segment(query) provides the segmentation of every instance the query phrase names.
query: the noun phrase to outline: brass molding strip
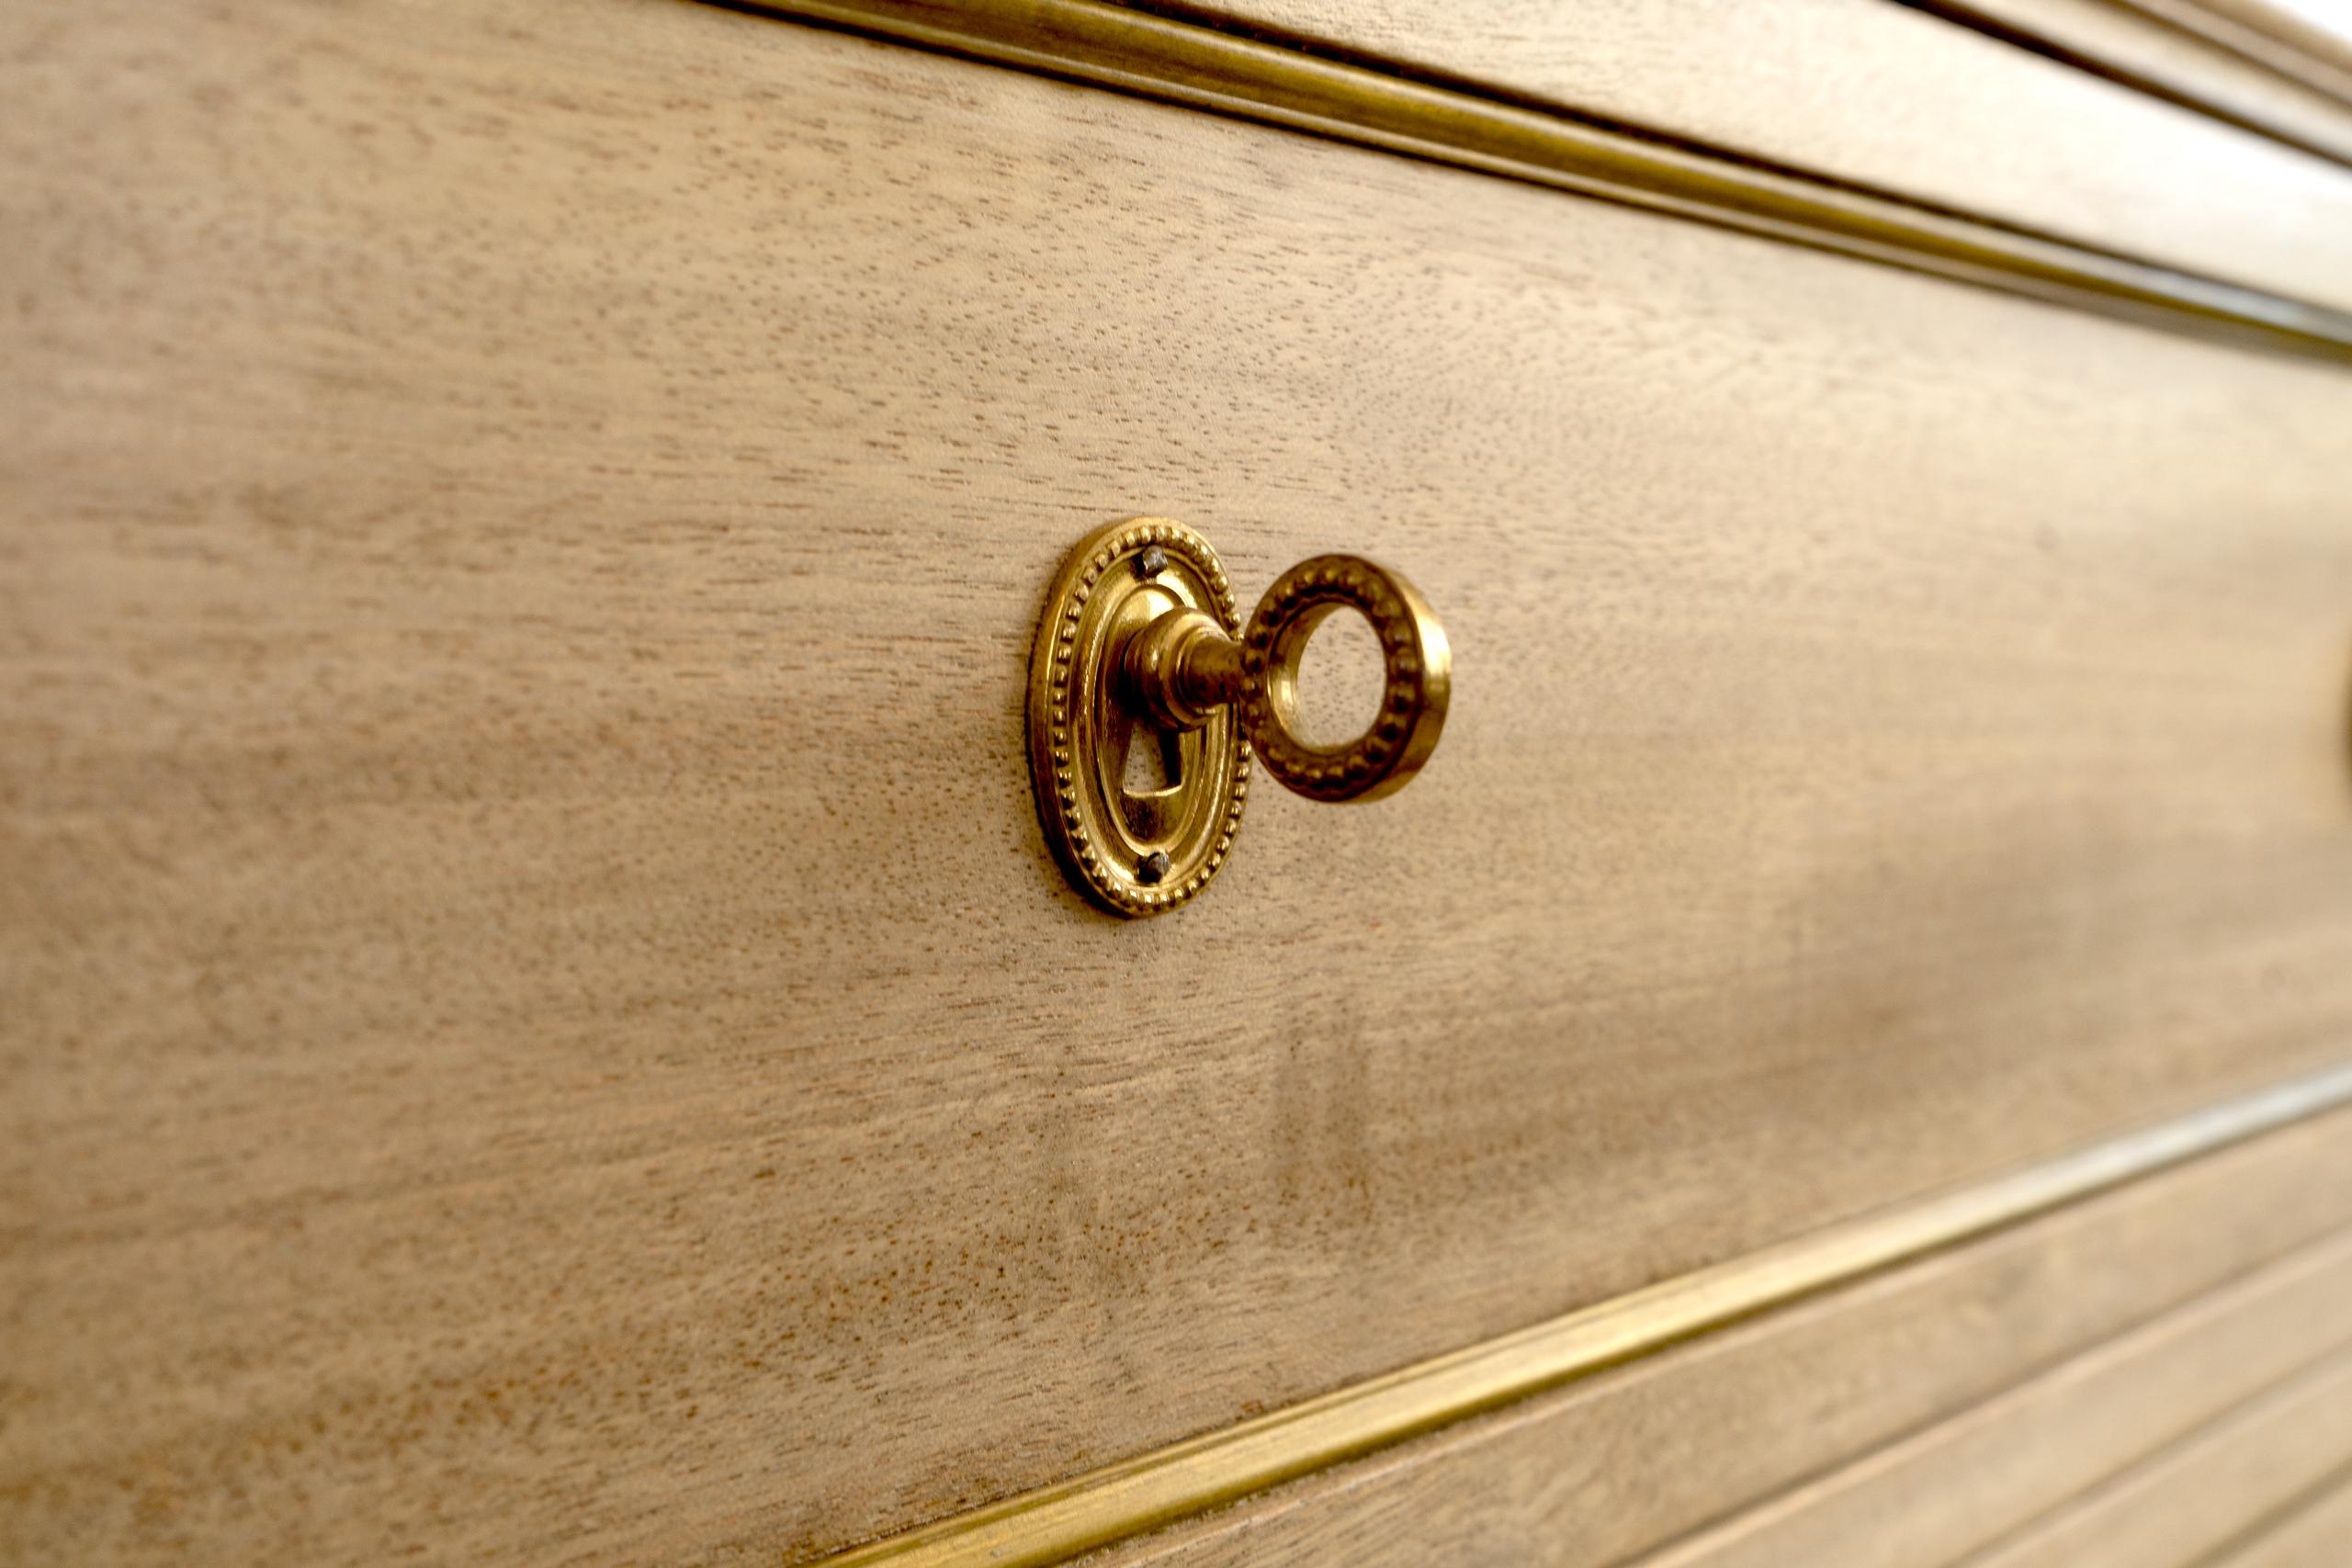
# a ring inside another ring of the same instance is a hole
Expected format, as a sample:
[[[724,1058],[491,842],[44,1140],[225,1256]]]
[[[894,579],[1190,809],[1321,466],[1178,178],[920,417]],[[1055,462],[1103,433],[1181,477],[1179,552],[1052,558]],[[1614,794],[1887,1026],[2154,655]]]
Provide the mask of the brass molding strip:
[[[1623,1364],[2352,1101],[2352,1063],[2112,1139],[2045,1164],[1855,1218],[1275,1412],[825,1560],[826,1568],[1042,1568]]]
[[[1510,101],[1477,85],[1414,74],[1395,63],[1350,61],[1094,0],[718,0],[735,9],[811,22],[1396,152],[2155,326],[2340,362],[2352,362],[2352,312],[1856,186],[1814,176],[1645,129],[1610,124],[1561,107]]]

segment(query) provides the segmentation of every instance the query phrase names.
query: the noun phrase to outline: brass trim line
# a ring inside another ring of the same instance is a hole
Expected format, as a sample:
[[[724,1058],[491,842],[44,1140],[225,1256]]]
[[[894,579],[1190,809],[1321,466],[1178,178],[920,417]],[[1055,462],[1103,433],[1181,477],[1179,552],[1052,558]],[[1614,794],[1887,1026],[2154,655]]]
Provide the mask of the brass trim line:
[[[2352,1102],[2352,1063],[2165,1122],[2006,1176],[1869,1213],[1239,1424],[824,1560],[825,1568],[1043,1568],[1597,1373]]]
[[[2352,312],[1854,185],[1815,176],[1649,130],[1609,123],[1559,106],[1510,100],[1479,85],[1435,77],[1397,64],[1340,58],[1094,0],[718,0],[735,9],[806,21],[1374,148],[2154,326],[2339,362],[2352,362]]]

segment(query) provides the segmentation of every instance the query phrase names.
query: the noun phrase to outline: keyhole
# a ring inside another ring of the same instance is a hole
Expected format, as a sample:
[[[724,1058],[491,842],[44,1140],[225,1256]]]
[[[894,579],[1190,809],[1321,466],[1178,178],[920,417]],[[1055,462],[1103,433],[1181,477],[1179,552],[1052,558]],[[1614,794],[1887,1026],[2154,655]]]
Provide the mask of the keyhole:
[[[1177,732],[1138,724],[1128,738],[1121,789],[1129,796],[1153,796],[1182,787],[1182,738]]]

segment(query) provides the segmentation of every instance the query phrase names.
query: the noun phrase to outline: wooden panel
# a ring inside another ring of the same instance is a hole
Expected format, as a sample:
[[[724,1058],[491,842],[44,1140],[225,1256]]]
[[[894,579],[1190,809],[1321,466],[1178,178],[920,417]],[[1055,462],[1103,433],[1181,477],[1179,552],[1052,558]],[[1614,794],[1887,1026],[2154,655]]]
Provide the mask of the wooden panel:
[[[2323,1495],[2302,1500],[2216,1561],[2223,1568],[2339,1568],[2352,1558],[2352,1468],[2332,1478]]]
[[[1275,1568],[1343,1562],[1359,1568],[1486,1562],[1596,1568],[1653,1547],[1970,1404],[2352,1220],[2352,1116],[2339,1114],[2226,1153],[1523,1405],[1133,1543],[1104,1561],[1160,1568]]]
[[[2340,98],[2352,96],[2352,21],[2333,0],[2125,0],[2129,6],[2267,64],[2281,73],[2297,75]]]
[[[1532,106],[1469,83],[1442,81],[1376,60],[1336,58],[1329,46],[1263,39],[1248,28],[1181,19],[1091,0],[777,0],[759,10],[1156,99],[1723,227],[1738,233],[1805,246],[2233,343],[2340,361],[2352,357],[2352,312],[1999,221],[1552,107]]]
[[[2192,0],[1915,0],[1921,9],[2139,91],[2341,163],[2352,152],[2346,139],[2347,100],[2334,70],[2311,55],[2269,40],[2250,40],[2245,30],[2222,22],[2213,10]]]
[[[2341,164],[2224,124],[1907,6],[1873,0],[1800,0],[1770,6],[1717,6],[1706,0],[1626,0],[1566,6],[1536,0],[1223,0],[1207,8],[1253,23],[1765,158],[2340,305],[2352,301],[2352,184]],[[2300,135],[2352,159],[2352,112],[2301,96],[2293,112]]]
[[[2185,1568],[2229,1550],[2278,1509],[2294,1505],[2313,1484],[2324,1483],[2352,1459],[2352,1354],[2338,1354],[2325,1365],[2259,1397],[2110,1481],[2050,1519],[2038,1521],[1972,1562],[1973,1568]]]
[[[1470,175],[713,9],[473,0],[327,8],[18,6],[6,16],[0,218],[7,223],[0,789],[7,804],[0,1214],[11,1247],[0,1540],[28,1559],[368,1562],[414,1548],[487,1562],[808,1553],[1069,1473],[2336,1057],[2352,1011],[2345,689],[2352,599],[2352,380]],[[1099,519],[1148,507],[1203,525],[1248,588],[1314,547],[1358,548],[1408,570],[1449,621],[1458,687],[1444,751],[1397,800],[1339,813],[1261,792],[1234,868],[1199,907],[1144,928],[1098,919],[1058,885],[1032,821],[1020,737],[1029,617],[1064,545]]]
[[[2325,1359],[2331,1369],[2310,1387],[2336,1393],[2345,1387],[2342,1348],[2352,1337],[2352,1234],[2340,1235],[2060,1365],[2017,1388],[1640,1560],[1643,1568],[1726,1568],[1760,1563],[1873,1564],[1948,1562],[2003,1541],[2004,1535],[2130,1466],[2157,1460],[2208,1424],[2240,1409],[2263,1410],[2273,1394],[2291,1399],[2299,1424],[2312,1410],[2298,1374]],[[2335,1429],[2323,1421],[2307,1432],[2335,1462]],[[2141,1562],[2127,1551],[2111,1562]]]

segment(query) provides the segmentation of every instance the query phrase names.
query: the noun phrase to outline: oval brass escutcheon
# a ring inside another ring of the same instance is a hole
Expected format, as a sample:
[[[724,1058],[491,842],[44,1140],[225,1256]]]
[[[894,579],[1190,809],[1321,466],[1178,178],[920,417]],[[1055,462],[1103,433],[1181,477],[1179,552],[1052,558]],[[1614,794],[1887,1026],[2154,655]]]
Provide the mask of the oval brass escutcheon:
[[[1165,519],[1137,517],[1091,533],[1074,548],[1050,589],[1033,652],[1029,694],[1032,775],[1046,838],[1072,883],[1101,907],[1126,917],[1162,913],[1200,893],[1229,854],[1246,800],[1250,758],[1237,713],[1230,705],[1210,709],[1193,728],[1175,728],[1122,695],[1125,651],[1146,627],[1171,612],[1193,611],[1212,619],[1227,638],[1238,637],[1240,626],[1229,581],[1214,550],[1188,526]],[[1131,751],[1141,745],[1157,749],[1152,767],[1131,768]]]

